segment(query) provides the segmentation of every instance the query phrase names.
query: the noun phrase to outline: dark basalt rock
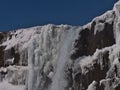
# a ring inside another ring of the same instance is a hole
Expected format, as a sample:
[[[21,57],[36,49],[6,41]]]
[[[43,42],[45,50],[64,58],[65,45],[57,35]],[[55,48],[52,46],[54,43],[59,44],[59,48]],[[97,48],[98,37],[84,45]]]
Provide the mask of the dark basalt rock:
[[[5,50],[5,47],[7,46],[0,46],[0,67],[4,67],[5,65],[5,67],[11,65],[11,64],[18,65],[19,64],[20,56],[19,51],[18,53],[15,49],[15,47],[10,48],[12,49]],[[0,44],[2,44],[5,40],[6,42],[7,38],[11,39],[12,38],[12,34],[9,33],[11,32],[4,32],[0,33]],[[5,60],[10,59],[11,59],[14,58],[14,63],[10,63],[5,61]]]
[[[114,89],[116,90],[120,90],[120,84]]]
[[[12,57],[14,57],[14,63],[15,65],[19,65],[20,56],[18,52],[17,53],[14,47],[12,47],[11,50]]]
[[[79,38],[76,40],[74,45],[75,49],[74,53],[71,55],[71,59],[77,59],[79,57],[84,56],[93,55],[93,54],[96,50],[97,49],[101,49],[105,47],[111,46],[111,45],[115,44],[115,42],[113,30],[113,23],[115,22],[112,22],[112,24],[106,23],[105,21],[104,25],[105,25],[103,30],[99,32],[97,32],[94,36],[94,30],[96,23],[95,21],[94,21],[91,26],[91,29],[86,28],[79,33]]]
[[[8,34],[8,32],[3,32],[1,33],[0,34],[0,43],[1,45],[3,41],[4,42],[7,38]]]
[[[0,46],[0,67],[4,67],[5,65],[4,57],[5,59],[4,55],[5,56],[4,54],[5,52],[5,50],[4,50],[6,46]],[[5,41],[7,40],[8,32],[3,32],[1,33],[0,34],[0,44],[1,44]]]
[[[0,46],[0,67],[3,67],[5,65],[4,60],[4,51],[5,47],[4,46]]]

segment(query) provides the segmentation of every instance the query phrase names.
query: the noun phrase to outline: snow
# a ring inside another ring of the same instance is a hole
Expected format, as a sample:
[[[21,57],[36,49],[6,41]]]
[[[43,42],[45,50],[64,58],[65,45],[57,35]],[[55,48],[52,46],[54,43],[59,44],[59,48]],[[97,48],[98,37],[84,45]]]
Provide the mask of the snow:
[[[97,32],[99,32],[103,31],[105,26],[104,23],[98,23],[95,27],[94,32],[94,34],[95,36]]]
[[[13,64],[14,62],[14,58],[10,59],[8,59],[6,60],[6,64]]]
[[[30,68],[27,66],[17,66],[13,65],[15,66],[9,66],[5,68],[8,70],[15,71],[16,70],[23,71],[24,70],[28,70]]]
[[[48,75],[48,77],[52,79],[54,75],[53,71],[52,73],[51,71]]]
[[[94,81],[89,85],[87,90],[96,90],[96,87],[97,83],[98,82]]]
[[[83,57],[78,58],[80,67],[82,68],[82,73],[84,73],[84,74],[88,72],[88,69],[87,71],[86,67],[90,69],[91,68],[92,70],[92,68],[94,64],[94,63],[98,62],[99,59],[99,63],[102,63],[101,58],[102,60],[102,54],[106,52],[107,51],[111,52],[110,53],[109,58],[112,66],[113,60],[114,62],[113,57],[114,57],[113,54],[114,53],[113,48],[115,48],[116,45],[113,45],[113,46],[102,48],[104,49],[96,49],[95,53],[91,56],[85,56],[82,58]]]
[[[120,1],[118,1],[114,6],[113,10],[115,13],[116,17],[114,21],[115,21],[114,26],[114,31],[116,42],[117,43],[119,44],[120,42],[120,10],[119,12],[120,8]]]
[[[9,41],[9,39],[6,39],[8,40],[1,45],[6,46],[7,46],[5,49],[5,50],[10,49],[10,48],[15,46],[16,45],[20,44],[20,45],[25,43],[26,41],[27,43],[34,34],[35,32],[35,30],[20,30],[16,31],[16,32]],[[18,36],[15,36],[16,35]],[[8,38],[9,38],[9,37],[8,36]]]
[[[10,40],[8,36],[7,41],[6,41],[1,45],[4,46],[8,46],[4,49],[6,50],[11,48],[12,47],[16,46],[17,45],[21,46],[23,47],[19,49],[21,50],[22,48],[22,50],[28,47],[30,43],[29,41],[35,36],[41,33],[41,31],[45,30],[46,31],[47,31],[51,28],[56,27],[65,29],[66,28],[71,28],[71,26],[69,25],[60,25],[56,26],[52,24],[49,24],[47,25],[34,27],[26,29],[22,29],[18,30],[14,33],[14,30],[12,33],[12,31],[9,33],[13,34],[11,39]],[[44,36],[46,36],[45,34]]]
[[[102,85],[102,83],[103,83],[110,80],[110,78],[106,79],[104,79],[100,80],[100,85]]]
[[[117,57],[113,62],[113,65],[119,64],[120,63]]]
[[[3,78],[0,73],[0,76],[0,77],[2,81],[0,83],[0,90],[25,90],[25,85],[20,84],[18,83],[18,84],[16,83],[15,85],[10,82],[15,79],[17,82],[17,79],[19,83],[21,81],[23,80],[21,79],[22,78],[26,78],[24,77],[23,77],[25,73],[21,73],[24,72],[26,70],[28,70],[28,67],[20,66],[9,66],[5,68],[3,67],[0,68],[0,72],[1,72],[1,71],[6,73],[6,74],[4,78]],[[22,76],[20,79],[20,77],[19,76],[22,75]],[[18,77],[19,77],[19,79],[17,78]]]
[[[91,22],[87,24],[83,26],[82,25],[82,29],[88,28],[90,30],[92,22]]]
[[[44,83],[43,79],[46,78],[42,76],[43,72],[45,76],[52,80],[51,87],[50,85],[49,90],[64,90],[64,87],[68,86],[67,85],[67,80],[64,79],[64,72],[66,64],[70,59],[70,54],[73,47],[73,43],[76,37],[77,39],[78,37],[79,31],[86,28],[90,29],[92,24],[95,20],[96,24],[94,30],[94,35],[95,35],[103,30],[104,30],[105,24],[106,23],[112,24],[113,20],[114,22],[114,31],[116,43],[115,45],[101,49],[96,49],[95,53],[93,54],[94,55],[81,57],[76,60],[74,64],[76,72],[80,72],[79,68],[83,69],[82,70],[82,74],[86,74],[88,71],[85,67],[89,68],[89,70],[93,68],[94,63],[98,62],[101,66],[102,64],[102,54],[107,51],[109,51],[110,66],[115,65],[119,63],[118,57],[120,56],[119,51],[120,53],[120,10],[120,2],[116,3],[113,9],[107,12],[101,16],[99,16],[93,19],[93,21],[82,27],[75,27],[68,25],[57,25],[50,24],[42,26],[38,26],[26,29],[17,30],[16,32],[11,32],[9,33],[13,35],[12,36],[11,40],[8,36],[7,41],[6,41],[0,45],[5,46],[6,46],[5,50],[11,49],[13,47],[17,48],[20,53],[22,54],[22,50],[26,50],[28,58],[28,67],[20,66],[10,66],[6,68],[0,68],[0,72],[5,72],[9,71],[13,72],[12,75],[7,75],[12,79],[10,80],[15,79],[19,82],[19,77],[17,77],[17,75],[24,76],[22,79],[27,78],[26,83],[26,87],[30,90],[38,90],[36,89],[44,84]],[[8,78],[4,80],[8,80],[8,81],[4,81],[0,83],[0,90],[24,90],[25,86],[23,85],[13,85],[7,82],[9,82]],[[96,90],[96,86],[97,82],[93,81],[89,86],[87,90]],[[28,71],[28,77],[25,77],[25,76],[23,72],[24,71]],[[5,60],[9,62],[14,62],[14,58],[10,59]],[[23,57],[21,60],[25,60],[23,56],[22,55],[19,57]],[[99,22],[99,20],[103,20],[105,22]],[[115,11],[116,16],[115,18],[114,12]],[[101,79],[101,83],[103,82]]]
[[[117,44],[116,44],[112,47],[111,48],[109,57],[111,65],[112,65],[113,62],[114,64],[114,60],[116,62],[119,57],[120,53],[119,55],[120,50],[120,46]]]
[[[25,86],[21,85],[17,86],[11,84],[5,81],[4,80],[1,84],[0,82],[0,90],[25,90]]]
[[[0,72],[7,72],[7,68],[1,67],[0,70]]]

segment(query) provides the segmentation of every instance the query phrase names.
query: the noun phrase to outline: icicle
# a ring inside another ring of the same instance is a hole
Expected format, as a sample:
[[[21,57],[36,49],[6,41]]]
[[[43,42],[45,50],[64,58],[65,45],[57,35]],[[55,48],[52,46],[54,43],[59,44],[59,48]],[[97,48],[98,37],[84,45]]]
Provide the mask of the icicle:
[[[33,40],[30,45],[28,49],[28,64],[29,68],[28,79],[28,90],[34,90],[34,85],[33,87],[34,83],[34,73],[35,75],[34,68],[34,62],[33,64],[34,60],[34,47],[35,49],[34,44],[34,40]]]

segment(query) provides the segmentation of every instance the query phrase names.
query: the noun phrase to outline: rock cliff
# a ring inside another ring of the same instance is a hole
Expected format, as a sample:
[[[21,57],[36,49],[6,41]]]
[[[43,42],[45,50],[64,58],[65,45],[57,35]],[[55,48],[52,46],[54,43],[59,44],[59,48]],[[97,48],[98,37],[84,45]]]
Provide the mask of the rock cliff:
[[[95,18],[89,23],[83,26],[58,25],[49,24],[44,26],[40,26],[24,29],[14,31],[4,32],[0,32],[0,86],[1,90],[58,90],[120,90],[120,0],[114,5],[113,10],[108,11],[102,15]]]

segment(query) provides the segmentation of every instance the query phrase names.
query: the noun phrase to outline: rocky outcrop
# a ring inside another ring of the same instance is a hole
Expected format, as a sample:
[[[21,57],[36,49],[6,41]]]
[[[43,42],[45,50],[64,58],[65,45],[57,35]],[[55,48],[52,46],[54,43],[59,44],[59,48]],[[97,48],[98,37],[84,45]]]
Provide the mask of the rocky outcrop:
[[[111,17],[112,18],[111,22],[106,22],[111,18],[106,19],[107,18],[103,19],[102,17],[102,20],[97,18],[93,20],[89,27],[87,26],[83,27],[80,33],[79,34],[79,38],[75,41],[75,45],[74,46],[75,50],[73,54],[71,56],[72,59],[75,59],[80,57],[83,56],[93,55],[96,50],[97,49],[101,49],[106,47],[111,46],[114,44],[115,44],[114,31],[114,26],[115,14],[114,12],[110,12],[112,13]]]

